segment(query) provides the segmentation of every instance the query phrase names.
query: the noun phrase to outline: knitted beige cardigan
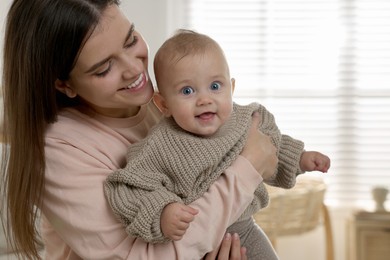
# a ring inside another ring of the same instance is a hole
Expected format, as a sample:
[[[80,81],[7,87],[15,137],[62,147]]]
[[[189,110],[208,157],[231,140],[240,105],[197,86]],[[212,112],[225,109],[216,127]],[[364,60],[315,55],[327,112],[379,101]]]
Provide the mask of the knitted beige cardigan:
[[[268,184],[285,188],[292,188],[295,184],[296,176],[301,173],[299,166],[300,157],[304,146],[302,142],[281,134],[274,120],[274,116],[261,105],[254,103],[246,106],[234,104],[231,117],[221,129],[214,135],[210,137],[199,137],[183,130],[170,118],[164,119],[154,127],[145,139],[131,146],[128,151],[126,167],[116,171],[108,177],[104,185],[105,193],[114,212],[126,227],[126,231],[129,235],[140,237],[149,242],[162,242],[167,241],[160,229],[160,214],[165,206],[173,202],[181,202],[188,204],[200,197],[210,186],[238,156],[244,147],[253,112],[257,110],[261,116],[261,123],[258,128],[265,134],[269,135],[277,148],[278,157],[279,161],[277,171],[271,180],[267,180]],[[239,220],[247,218],[269,203],[268,193],[263,183],[256,189],[254,199]]]

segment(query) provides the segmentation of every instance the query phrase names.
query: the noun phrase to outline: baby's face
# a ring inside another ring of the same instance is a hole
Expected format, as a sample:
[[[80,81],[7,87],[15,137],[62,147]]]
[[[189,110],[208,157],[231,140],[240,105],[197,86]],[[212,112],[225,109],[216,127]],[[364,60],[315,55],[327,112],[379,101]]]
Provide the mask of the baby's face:
[[[209,136],[215,133],[229,118],[232,111],[232,99],[233,87],[227,62],[223,54],[219,51],[213,48],[201,54],[187,55],[172,66],[166,72],[158,85],[164,98],[167,109],[166,116],[172,116],[180,127],[189,132],[202,136]]]

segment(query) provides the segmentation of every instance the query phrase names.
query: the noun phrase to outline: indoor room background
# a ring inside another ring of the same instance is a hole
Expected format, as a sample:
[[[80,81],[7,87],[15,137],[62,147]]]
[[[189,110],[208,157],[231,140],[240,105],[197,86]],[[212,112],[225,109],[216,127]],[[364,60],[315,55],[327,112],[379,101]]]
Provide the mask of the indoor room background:
[[[236,80],[235,101],[239,103],[261,102],[273,113],[282,132],[305,141],[306,150],[318,150],[330,156],[333,165],[328,173],[309,173],[311,177],[320,178],[327,185],[324,202],[329,211],[333,238],[333,252],[335,260],[353,260],[350,251],[350,232],[348,224],[358,210],[374,211],[376,206],[372,198],[372,189],[376,187],[390,188],[390,1],[385,0],[196,0],[124,0],[121,7],[149,43],[150,51],[150,74],[153,79],[152,62],[156,50],[177,28],[186,28],[210,35],[219,42],[225,51],[231,70],[231,74]],[[322,224],[306,234],[284,236],[277,239],[277,250],[282,260],[326,260],[324,229]],[[1,57],[2,53],[5,15],[12,0],[2,0],[0,8],[1,38]],[[381,234],[381,238],[390,243],[389,229]],[[387,200],[384,207],[390,211],[390,204]]]

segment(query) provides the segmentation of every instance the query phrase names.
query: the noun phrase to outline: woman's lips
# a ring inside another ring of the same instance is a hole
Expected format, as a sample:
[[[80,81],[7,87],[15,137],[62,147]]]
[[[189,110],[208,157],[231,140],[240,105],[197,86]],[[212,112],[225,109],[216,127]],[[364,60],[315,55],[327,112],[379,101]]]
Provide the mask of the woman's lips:
[[[135,90],[141,88],[146,84],[147,80],[146,74],[145,73],[141,73],[137,79],[132,83],[125,87],[120,89],[121,90]]]

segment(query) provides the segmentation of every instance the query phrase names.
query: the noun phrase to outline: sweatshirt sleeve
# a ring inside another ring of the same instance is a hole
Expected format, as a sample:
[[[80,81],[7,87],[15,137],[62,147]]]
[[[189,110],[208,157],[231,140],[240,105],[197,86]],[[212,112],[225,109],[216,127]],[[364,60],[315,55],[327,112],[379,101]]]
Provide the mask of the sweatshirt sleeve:
[[[228,226],[238,218],[253,199],[253,193],[262,180],[261,177],[248,161],[240,156],[217,180],[203,196],[189,205],[200,210],[182,240],[160,244],[152,244],[126,234],[125,229],[113,213],[104,194],[103,185],[106,178],[113,170],[118,169],[118,165],[112,163],[110,156],[118,156],[126,151],[126,146],[115,152],[119,144],[110,143],[111,149],[107,149],[107,143],[94,142],[93,146],[89,144],[83,144],[84,139],[68,140],[62,140],[51,138],[46,138],[46,163],[45,188],[42,209],[45,221],[42,233],[45,243],[45,259],[142,259],[200,259],[206,253],[218,247]]]
[[[299,164],[300,158],[304,150],[304,143],[287,135],[281,134],[281,133],[275,121],[273,114],[268,111],[265,107],[261,106],[259,110],[262,119],[259,128],[263,133],[270,136],[272,141],[275,146],[277,150],[278,161],[279,160],[277,169],[274,175],[271,179],[264,181],[270,185],[285,188],[292,188],[295,184],[297,175],[304,173],[299,169]]]

